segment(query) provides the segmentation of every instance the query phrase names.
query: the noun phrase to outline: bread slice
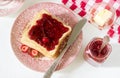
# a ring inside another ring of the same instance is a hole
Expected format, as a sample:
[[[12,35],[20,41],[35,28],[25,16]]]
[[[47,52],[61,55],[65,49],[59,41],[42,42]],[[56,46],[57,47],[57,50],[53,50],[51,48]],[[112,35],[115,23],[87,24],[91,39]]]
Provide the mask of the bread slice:
[[[60,53],[60,50],[62,50],[67,41],[69,34],[70,36],[71,30],[72,30],[70,26],[64,24],[61,20],[56,17],[52,15],[48,12],[45,10],[43,10],[38,13],[36,13],[32,20],[29,22],[23,31],[21,39],[21,43],[26,45],[29,46],[29,47],[34,49],[38,51],[46,57],[52,58],[56,58]],[[45,14],[50,15],[53,19],[57,20],[57,21],[62,23],[64,27],[68,29],[68,31],[64,33],[63,34],[59,39],[57,46],[56,44],[55,47],[55,48],[51,50],[49,50],[43,46],[39,44],[34,40],[30,39],[29,34],[29,30],[30,32],[31,28],[37,24],[36,21],[42,19],[42,15]]]

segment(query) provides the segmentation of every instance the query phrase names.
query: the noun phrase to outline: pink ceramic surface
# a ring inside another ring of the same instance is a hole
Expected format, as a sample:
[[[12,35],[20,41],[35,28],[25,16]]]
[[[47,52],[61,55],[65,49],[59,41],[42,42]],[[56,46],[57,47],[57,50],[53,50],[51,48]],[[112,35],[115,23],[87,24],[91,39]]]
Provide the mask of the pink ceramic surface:
[[[23,30],[27,24],[33,17],[35,14],[36,13],[42,10],[43,9],[47,10],[48,11],[52,14],[64,21],[65,23],[70,25],[71,27],[75,27],[74,26],[78,21],[77,17],[74,14],[71,10],[67,9],[64,5],[53,3],[46,2],[44,3],[39,3],[32,6],[27,9],[20,14],[16,20],[13,26],[11,33],[11,44],[15,54],[17,57],[21,62],[22,63],[26,66],[34,70],[42,72],[45,72],[50,66],[54,61],[53,59],[49,59],[43,56],[42,55],[39,59],[37,58],[33,58],[30,56],[26,54],[21,52],[20,50],[20,46],[22,45],[20,42],[21,35],[23,31]],[[78,37],[77,39],[67,51],[60,62],[60,63],[57,68],[56,70],[59,70],[65,67],[71,63],[76,57],[78,54],[81,47],[82,37],[82,31],[81,33]]]

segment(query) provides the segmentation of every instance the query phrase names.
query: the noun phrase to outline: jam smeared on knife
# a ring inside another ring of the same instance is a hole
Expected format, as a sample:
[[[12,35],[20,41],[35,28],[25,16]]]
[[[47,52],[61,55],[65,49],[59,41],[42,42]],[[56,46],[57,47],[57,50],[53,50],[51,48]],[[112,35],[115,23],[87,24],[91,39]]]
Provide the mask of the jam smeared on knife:
[[[48,50],[49,50],[49,51],[54,49],[55,47],[55,45],[57,45],[59,41],[59,40],[64,33],[68,31],[68,28],[67,27],[63,27],[65,26],[60,22],[53,18],[49,15],[47,14],[43,14],[42,17],[42,19],[36,21],[36,25],[32,27],[30,31],[29,32],[29,38],[35,41],[39,44],[43,46]]]

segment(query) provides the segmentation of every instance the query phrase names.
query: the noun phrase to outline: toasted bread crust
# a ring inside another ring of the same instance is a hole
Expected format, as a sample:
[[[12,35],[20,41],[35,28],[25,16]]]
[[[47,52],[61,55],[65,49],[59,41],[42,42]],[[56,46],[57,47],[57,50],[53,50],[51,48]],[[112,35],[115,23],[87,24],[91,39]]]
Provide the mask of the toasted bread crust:
[[[58,45],[56,45],[54,50],[49,51],[45,50],[47,49],[45,48],[42,46],[41,46],[34,41],[29,39],[28,34],[28,33],[32,26],[34,26],[36,24],[36,20],[41,19],[42,18],[42,14],[46,14],[50,15],[47,11],[43,10],[42,11],[36,14],[32,20],[31,20],[23,31],[22,38],[21,39],[21,43],[26,45],[37,50],[45,56],[51,58],[56,58],[60,53],[60,52],[64,47],[64,46],[66,43],[68,39],[69,34],[70,36],[71,31],[71,27],[64,24],[64,26],[68,28],[69,30],[65,33],[63,35],[59,40],[59,41]],[[52,16],[52,17],[61,22],[62,22],[62,21],[54,16]]]

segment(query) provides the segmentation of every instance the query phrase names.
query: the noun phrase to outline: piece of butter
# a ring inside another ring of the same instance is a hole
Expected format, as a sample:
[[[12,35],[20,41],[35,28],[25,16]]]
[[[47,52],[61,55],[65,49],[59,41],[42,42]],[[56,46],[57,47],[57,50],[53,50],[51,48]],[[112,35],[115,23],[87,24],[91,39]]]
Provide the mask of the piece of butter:
[[[96,15],[93,19],[95,22],[96,23],[100,26],[104,26],[105,22],[106,24],[112,16],[112,12],[107,10],[108,9],[105,9],[103,10],[96,14]]]

